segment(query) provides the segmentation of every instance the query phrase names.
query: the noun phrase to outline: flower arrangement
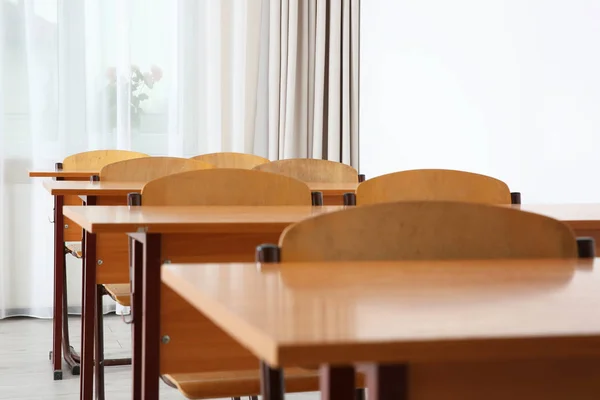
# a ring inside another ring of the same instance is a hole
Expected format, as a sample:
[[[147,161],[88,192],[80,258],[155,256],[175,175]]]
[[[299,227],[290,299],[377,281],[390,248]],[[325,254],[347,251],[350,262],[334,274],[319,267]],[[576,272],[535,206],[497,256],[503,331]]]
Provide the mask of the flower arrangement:
[[[149,93],[153,88],[155,84],[161,80],[163,73],[161,69],[155,65],[151,66],[150,71],[143,73],[137,65],[132,65],[129,79],[130,89],[130,123],[132,128],[139,128],[140,122],[140,118],[144,111],[141,106],[141,103],[149,99]],[[107,69],[106,74],[108,81],[107,88],[106,86],[109,106],[109,115],[111,128],[116,128],[117,124],[117,94],[118,84],[116,68],[112,67]]]

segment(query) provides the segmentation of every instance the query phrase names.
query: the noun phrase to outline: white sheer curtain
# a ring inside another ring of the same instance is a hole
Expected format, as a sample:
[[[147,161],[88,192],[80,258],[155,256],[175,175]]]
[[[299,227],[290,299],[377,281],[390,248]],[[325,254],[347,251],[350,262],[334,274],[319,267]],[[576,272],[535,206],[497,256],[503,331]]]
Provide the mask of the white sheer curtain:
[[[51,316],[52,292],[52,227],[48,220],[53,203],[38,181],[27,178],[27,169],[48,169],[69,154],[99,148],[130,149],[156,155],[190,156],[215,151],[241,151],[267,156],[266,89],[260,85],[266,75],[267,30],[262,0],[0,0],[0,318],[12,315]],[[79,303],[80,264],[68,262],[70,304],[76,308]]]

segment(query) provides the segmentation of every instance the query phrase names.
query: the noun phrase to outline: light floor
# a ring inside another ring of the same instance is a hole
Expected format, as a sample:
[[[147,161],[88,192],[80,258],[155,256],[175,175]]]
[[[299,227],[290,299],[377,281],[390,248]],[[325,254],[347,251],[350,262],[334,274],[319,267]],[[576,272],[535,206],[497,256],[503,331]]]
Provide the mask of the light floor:
[[[62,381],[54,381],[48,354],[51,347],[51,321],[26,318],[0,319],[0,399],[29,400],[77,399],[79,394],[79,377],[73,375],[65,368]],[[105,316],[105,353],[107,358],[129,357],[131,348],[130,327],[122,322],[119,316]],[[131,366],[121,366],[119,367],[106,367],[106,400],[123,400],[131,398]],[[79,349],[80,329],[80,319],[72,316],[69,320],[72,345]],[[161,383],[161,399],[167,400],[184,399],[176,390]],[[285,399],[302,400],[318,400],[318,393],[287,395]]]

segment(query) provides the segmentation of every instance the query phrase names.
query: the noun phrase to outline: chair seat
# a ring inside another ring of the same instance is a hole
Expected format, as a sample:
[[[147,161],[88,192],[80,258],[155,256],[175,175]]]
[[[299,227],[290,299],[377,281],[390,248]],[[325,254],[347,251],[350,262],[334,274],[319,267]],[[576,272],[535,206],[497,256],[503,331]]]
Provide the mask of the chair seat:
[[[72,255],[77,258],[81,259],[83,255],[82,250],[82,243],[80,242],[66,242],[65,245],[66,252]]]
[[[208,399],[260,395],[260,377],[259,370],[249,370],[245,371],[234,371],[188,374],[179,374],[165,375],[164,377],[169,381],[188,399]],[[317,391],[319,390],[319,378],[318,371],[298,368],[290,368],[284,370],[285,384],[285,390],[287,393]]]
[[[130,284],[105,284],[104,287],[108,295],[115,301],[119,304],[123,306],[130,307]]]

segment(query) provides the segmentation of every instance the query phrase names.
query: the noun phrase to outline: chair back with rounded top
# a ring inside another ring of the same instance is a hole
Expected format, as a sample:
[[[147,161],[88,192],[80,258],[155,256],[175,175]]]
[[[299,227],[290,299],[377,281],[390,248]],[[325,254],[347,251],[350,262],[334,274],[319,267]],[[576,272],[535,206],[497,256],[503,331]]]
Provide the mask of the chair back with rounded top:
[[[291,177],[306,182],[343,183],[353,183],[358,182],[358,172],[351,166],[341,163],[327,160],[302,158],[279,160],[259,165],[253,168],[256,170],[275,173]]]
[[[122,150],[93,150],[74,154],[67,157],[62,161],[62,170],[80,170],[80,171],[101,169],[103,167],[108,164],[124,160],[147,157],[150,157],[146,154],[137,152]]]
[[[184,158],[170,157],[145,157],[120,161],[106,165],[100,171],[100,181],[127,182],[147,182],[167,175],[190,171],[205,169],[214,169],[213,165],[204,162]]]
[[[438,169],[421,169],[396,172],[372,178],[360,184],[356,191],[356,204],[361,205],[397,201],[421,201],[425,200],[448,201],[458,201],[493,204],[511,204],[511,193],[506,183],[494,178],[484,175],[461,171]]]
[[[523,258],[569,258],[578,256],[577,240],[569,226],[562,222],[549,217],[506,207],[474,203],[435,201],[407,201],[355,207],[342,211],[320,215],[294,224],[285,229],[280,238],[281,261],[335,261],[470,259]]]
[[[192,159],[202,161],[213,165],[218,168],[227,168],[250,169],[262,164],[270,162],[269,159],[259,156],[250,154],[231,152],[219,152],[215,153],[205,154],[192,157]]]
[[[233,205],[262,206],[289,205],[312,205],[311,191],[305,183],[289,177],[265,172],[240,169],[216,169],[191,171],[167,176],[148,182],[142,189],[142,205],[220,205],[224,206]]]

